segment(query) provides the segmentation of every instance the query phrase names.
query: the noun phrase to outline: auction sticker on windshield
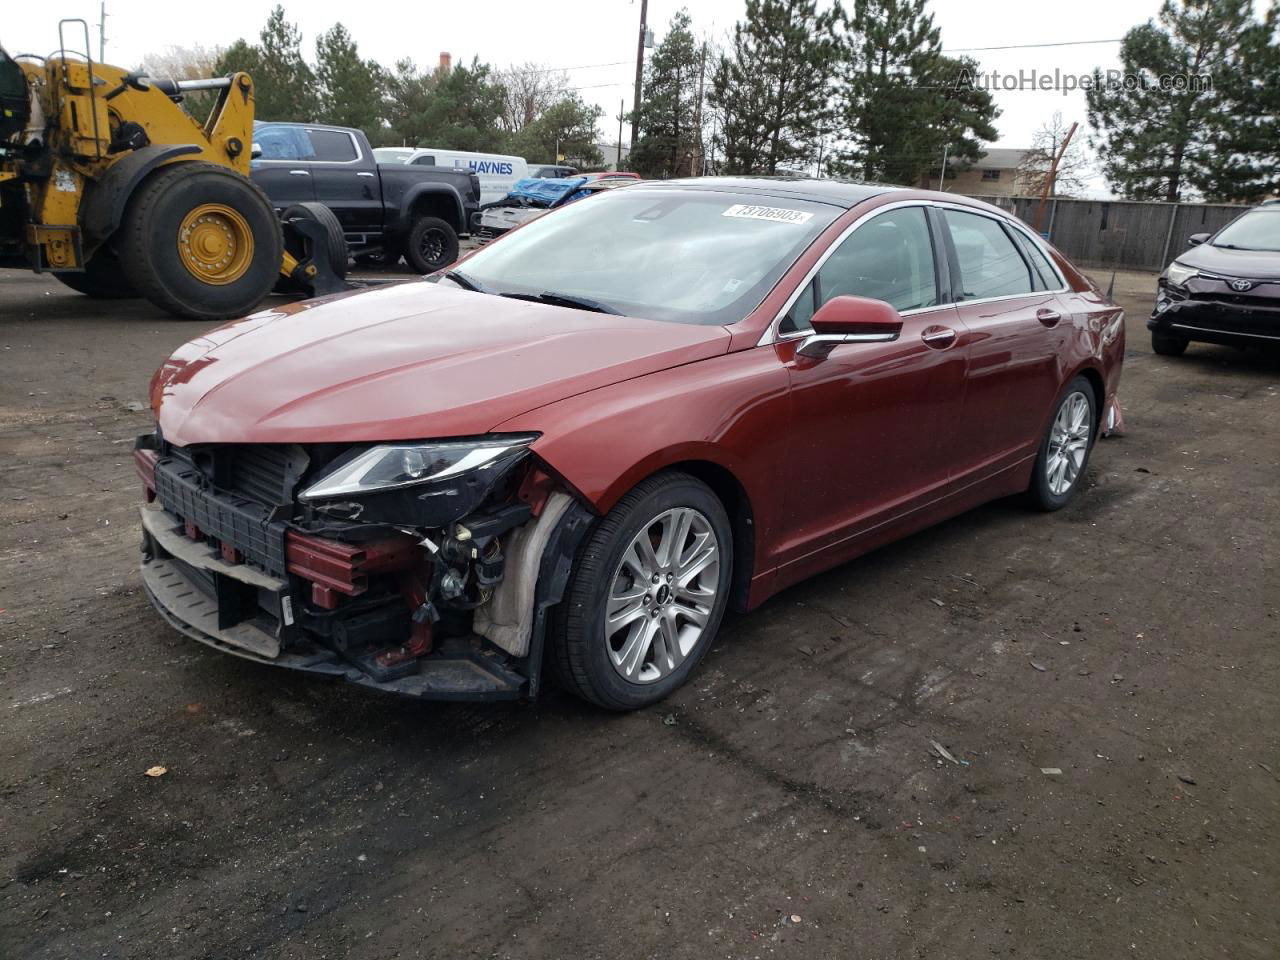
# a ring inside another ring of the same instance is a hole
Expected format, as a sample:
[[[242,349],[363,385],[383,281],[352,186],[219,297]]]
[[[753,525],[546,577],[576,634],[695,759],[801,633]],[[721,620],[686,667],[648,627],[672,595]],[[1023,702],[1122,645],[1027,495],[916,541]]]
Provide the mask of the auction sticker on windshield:
[[[724,211],[722,215],[728,217],[732,217],[754,219],[785,223],[802,224],[811,219],[812,213],[788,209],[748,204],[735,204]]]

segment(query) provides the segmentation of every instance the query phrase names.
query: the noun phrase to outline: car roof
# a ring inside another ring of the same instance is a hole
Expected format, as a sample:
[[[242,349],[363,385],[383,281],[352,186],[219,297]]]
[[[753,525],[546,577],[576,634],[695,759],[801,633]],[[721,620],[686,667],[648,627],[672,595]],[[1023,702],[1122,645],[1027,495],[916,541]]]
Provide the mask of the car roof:
[[[889,185],[842,180],[786,176],[719,176],[657,181],[641,181],[635,185],[658,185],[807,200],[829,204],[845,208],[851,208],[868,199],[885,193],[908,189]]]

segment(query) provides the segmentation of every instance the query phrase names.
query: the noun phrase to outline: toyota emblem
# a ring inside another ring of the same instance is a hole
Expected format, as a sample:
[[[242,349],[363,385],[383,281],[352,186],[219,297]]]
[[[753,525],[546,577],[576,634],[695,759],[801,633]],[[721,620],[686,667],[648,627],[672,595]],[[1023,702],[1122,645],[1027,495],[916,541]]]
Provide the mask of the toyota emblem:
[[[1252,281],[1245,279],[1235,279],[1230,281],[1229,285],[1234,291],[1243,292],[1250,290],[1254,285]]]

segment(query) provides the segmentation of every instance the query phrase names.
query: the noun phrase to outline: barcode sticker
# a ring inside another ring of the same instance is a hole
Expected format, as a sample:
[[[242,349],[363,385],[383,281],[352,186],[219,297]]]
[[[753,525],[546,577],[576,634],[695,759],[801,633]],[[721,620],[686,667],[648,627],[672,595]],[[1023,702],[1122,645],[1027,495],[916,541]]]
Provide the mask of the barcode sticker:
[[[728,217],[763,220],[782,223],[803,224],[812,218],[812,213],[783,208],[779,208],[748,204],[735,204],[724,211],[722,215]]]
[[[283,621],[286,626],[293,625],[294,621],[294,616],[291,596],[284,596],[281,600],[281,606],[283,617]]]

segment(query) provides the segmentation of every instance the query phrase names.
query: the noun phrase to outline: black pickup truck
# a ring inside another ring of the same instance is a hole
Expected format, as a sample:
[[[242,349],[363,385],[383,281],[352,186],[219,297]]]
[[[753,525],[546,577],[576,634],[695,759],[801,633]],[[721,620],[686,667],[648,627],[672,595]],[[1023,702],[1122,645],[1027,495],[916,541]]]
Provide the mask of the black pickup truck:
[[[430,273],[457,260],[459,235],[468,233],[473,214],[479,210],[480,186],[478,177],[470,171],[443,167],[377,163],[366,135],[357,129],[311,124],[255,122],[251,179],[263,189],[278,211],[300,202],[317,201],[330,208],[339,218],[351,255],[380,255],[393,262],[402,255],[414,270]]]

